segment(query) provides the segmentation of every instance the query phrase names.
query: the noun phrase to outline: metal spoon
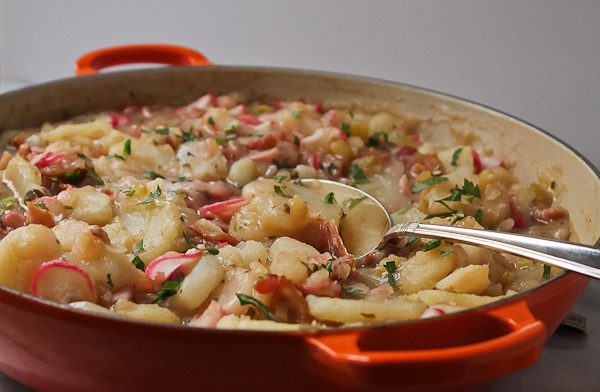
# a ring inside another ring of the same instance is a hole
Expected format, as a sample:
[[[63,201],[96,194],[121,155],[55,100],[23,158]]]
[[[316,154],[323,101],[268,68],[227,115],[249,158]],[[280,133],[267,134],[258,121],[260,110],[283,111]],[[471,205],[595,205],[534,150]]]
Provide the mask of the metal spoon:
[[[384,247],[390,240],[405,236],[412,236],[445,240],[479,246],[528,258],[600,279],[600,249],[591,246],[550,239],[510,233],[447,226],[416,222],[401,223],[394,226],[391,217],[379,202],[362,190],[338,182],[314,179],[304,180],[300,182],[323,195],[331,193],[336,197],[343,196],[344,203],[354,200],[361,200],[360,204],[346,210],[344,218],[340,221],[340,234],[349,251],[354,254],[359,262],[373,252]]]

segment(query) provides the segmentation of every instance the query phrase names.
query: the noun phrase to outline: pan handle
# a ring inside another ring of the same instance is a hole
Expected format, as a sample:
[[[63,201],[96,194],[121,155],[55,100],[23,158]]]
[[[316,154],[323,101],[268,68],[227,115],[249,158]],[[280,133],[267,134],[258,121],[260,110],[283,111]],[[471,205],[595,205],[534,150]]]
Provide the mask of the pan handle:
[[[524,299],[517,302],[490,309],[475,310],[426,322],[419,322],[400,325],[369,328],[343,334],[324,334],[307,339],[313,348],[314,357],[325,367],[332,380],[351,390],[377,390],[401,386],[409,389],[430,390],[463,388],[468,385],[472,387],[481,387],[509,373],[532,365],[539,359],[546,337],[546,328],[544,323],[534,318]]]
[[[210,65],[214,64],[201,53],[193,49],[181,46],[164,44],[135,44],[133,45],[113,46],[92,51],[85,54],[76,60],[75,67],[75,74],[79,76],[98,73],[101,69],[119,65],[139,63],[150,63],[165,64],[175,66],[191,65],[193,66]]]

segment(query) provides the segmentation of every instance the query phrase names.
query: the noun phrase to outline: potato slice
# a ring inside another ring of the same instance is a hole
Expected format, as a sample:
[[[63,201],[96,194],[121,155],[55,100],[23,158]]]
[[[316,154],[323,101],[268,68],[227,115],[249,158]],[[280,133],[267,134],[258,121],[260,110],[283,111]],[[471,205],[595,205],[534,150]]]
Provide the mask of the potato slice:
[[[435,286],[436,289],[463,293],[475,294],[479,294],[488,287],[490,283],[489,276],[489,269],[488,265],[468,265],[468,266],[456,269],[449,275],[438,282]]]
[[[494,297],[490,296],[483,296],[472,294],[458,293],[440,290],[424,290],[415,295],[419,298],[419,299],[428,305],[447,304],[468,308],[484,305],[513,295],[516,292],[510,292],[503,296],[498,296]]]
[[[52,230],[42,225],[33,224],[21,227],[12,231],[0,241],[0,274],[0,285],[28,293],[29,294],[33,275],[43,262],[59,258],[62,254],[62,249],[57,239]]]
[[[136,304],[127,300],[119,299],[113,307],[114,312],[122,316],[134,319],[167,323],[180,323],[180,319],[172,312],[168,309],[155,304]]]
[[[415,319],[420,317],[427,307],[424,303],[409,297],[400,297],[378,302],[379,301],[358,300],[324,297],[320,297],[309,294],[306,298],[309,308],[311,314],[319,320],[345,323],[366,322],[364,323],[380,322],[394,320],[402,320]]]
[[[212,291],[220,285],[223,280],[225,275],[225,271],[217,257],[212,255],[205,255],[196,265],[182,283],[177,293],[170,298],[170,303],[173,307],[186,311],[190,311],[201,305],[208,297]]]
[[[457,267],[457,246],[443,245],[426,252],[420,251],[414,256],[405,262],[402,268],[400,279],[401,289],[407,294],[412,294],[420,291],[434,288],[436,283],[445,277]]]

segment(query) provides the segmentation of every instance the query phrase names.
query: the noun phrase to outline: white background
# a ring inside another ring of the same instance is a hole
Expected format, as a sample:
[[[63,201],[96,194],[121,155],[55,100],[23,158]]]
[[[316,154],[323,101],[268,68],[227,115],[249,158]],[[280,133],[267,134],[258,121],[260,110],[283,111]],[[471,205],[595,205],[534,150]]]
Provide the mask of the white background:
[[[152,42],[181,44],[200,50],[216,63],[294,67],[334,71],[371,76],[417,85],[471,99],[509,113],[545,129],[575,147],[596,165],[600,166],[600,41],[600,1],[528,1],[514,0],[492,1],[409,1],[306,0],[218,1],[199,0],[143,1],[56,0],[52,1],[0,0],[0,87],[9,88],[20,82],[34,83],[71,76],[74,59],[89,50],[117,44]]]

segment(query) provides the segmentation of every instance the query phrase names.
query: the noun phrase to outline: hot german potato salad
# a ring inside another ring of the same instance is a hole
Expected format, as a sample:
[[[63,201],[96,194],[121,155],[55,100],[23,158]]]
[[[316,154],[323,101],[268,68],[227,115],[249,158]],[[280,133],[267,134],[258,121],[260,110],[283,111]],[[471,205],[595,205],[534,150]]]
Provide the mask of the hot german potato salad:
[[[512,174],[510,160],[491,149],[475,149],[467,139],[447,146],[434,139],[436,126],[454,131],[443,119],[421,118],[405,113],[313,102],[253,100],[236,93],[218,96],[209,93],[183,107],[131,106],[117,112],[94,113],[38,128],[5,132],[0,167],[2,182],[0,186],[0,285],[68,306],[122,317],[202,327],[257,329],[294,329],[359,325],[429,317],[478,306],[536,286],[560,272],[541,263],[472,246],[409,237],[369,256],[359,265],[339,229],[351,210],[360,206],[362,199],[342,199],[333,193],[323,194],[304,187],[302,179],[314,178],[334,180],[360,188],[378,199],[397,223],[415,220],[439,224],[520,232],[568,240],[571,233],[568,213],[555,203],[552,180],[521,185]]]

